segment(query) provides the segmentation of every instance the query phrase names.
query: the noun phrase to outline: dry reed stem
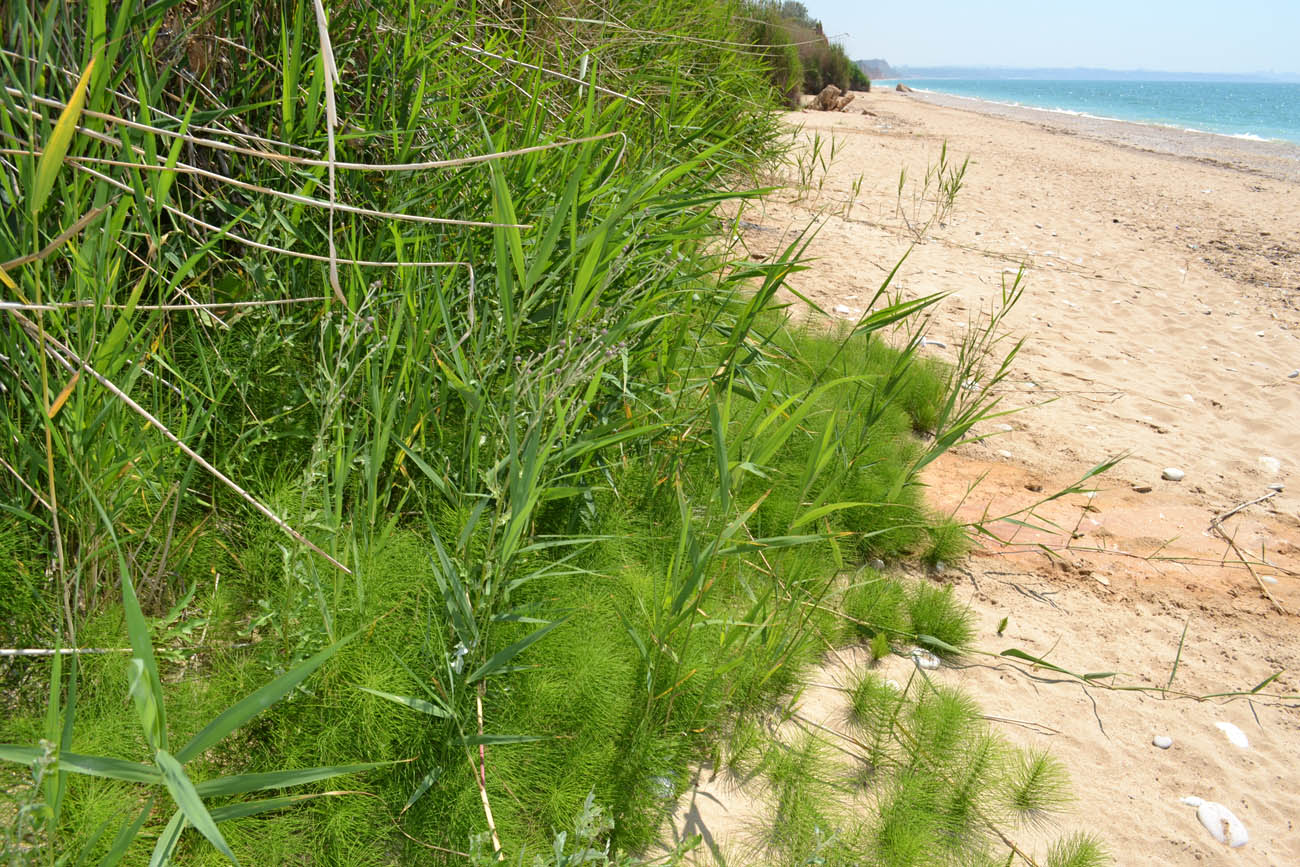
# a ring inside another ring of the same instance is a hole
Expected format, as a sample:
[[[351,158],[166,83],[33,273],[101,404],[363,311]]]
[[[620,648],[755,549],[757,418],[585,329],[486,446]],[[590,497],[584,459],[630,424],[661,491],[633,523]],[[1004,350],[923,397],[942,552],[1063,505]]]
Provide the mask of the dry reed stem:
[[[42,260],[55,252],[65,243],[92,223],[100,216],[107,211],[107,205],[92,210],[81,217],[71,226],[54,239],[41,250],[36,253],[24,255],[0,264],[0,269],[10,271],[14,268],[36,261]]]
[[[297,251],[248,239],[229,230],[210,224],[175,207],[163,204],[163,209],[177,217],[218,235],[253,248],[310,261],[329,262],[331,257]],[[400,262],[361,260],[340,258],[336,261],[341,264],[368,267],[401,268],[406,267],[464,267],[469,273],[471,292],[475,283],[475,272],[471,263],[460,261],[432,261]],[[129,186],[115,179],[80,164],[73,164],[80,170],[125,192],[133,192]],[[145,194],[146,201],[156,203],[153,197]]]
[[[153,427],[194,461],[269,519],[290,536],[316,553],[347,574],[353,574],[350,569],[317,546],[186,444],[158,419],[85,361],[79,358],[73,350],[45,334],[29,319],[11,308],[10,313],[31,336],[44,338],[51,346],[42,346],[46,353],[73,373],[79,367],[88,373],[107,390]]]
[[[479,771],[476,775],[483,806],[495,853],[499,861],[502,857],[502,848],[494,820],[486,787],[486,745],[480,742],[479,746],[480,756],[480,766]],[[476,700],[478,733],[481,739],[484,734],[483,707],[482,701],[485,690],[485,683],[481,681],[477,684]]]
[[[49,502],[27,482],[15,468],[2,458],[0,458],[0,465],[4,466],[17,480],[39,503],[47,509],[51,509]]]
[[[332,165],[343,170],[393,172],[418,171],[474,165],[531,153],[618,137],[622,138],[624,143],[620,153],[627,149],[627,135],[621,131],[611,132],[469,157],[408,163],[383,164],[334,161]],[[85,108],[81,115],[164,137],[180,139],[190,144],[258,158],[266,161],[325,168],[331,165],[330,161],[255,150],[212,139],[208,139],[153,126]],[[27,93],[17,88],[5,86],[4,90],[12,95],[52,108],[61,109],[67,105],[58,100]],[[97,132],[77,125],[76,132],[93,136]],[[34,109],[19,105],[18,109],[39,117]]]
[[[329,296],[308,296],[300,298],[272,299],[252,301],[175,304],[138,304],[133,306],[124,304],[102,303],[93,300],[47,303],[39,305],[14,302],[0,301],[0,310],[4,309],[29,311],[36,310],[54,311],[56,310],[94,308],[108,310],[131,309],[139,311],[189,311],[198,310],[205,311],[291,305],[295,304],[326,301]]]
[[[324,68],[324,92],[326,103],[327,129],[328,188],[330,210],[328,219],[329,281],[337,300],[346,307],[347,299],[341,289],[338,276],[338,259],[334,234],[334,221],[336,194],[336,146],[335,131],[338,125],[337,109],[334,89],[340,78],[333,54],[325,12],[321,0],[314,0],[314,7]]]
[[[270,146],[282,147],[313,154],[313,149],[280,140],[257,135],[252,133],[202,125],[193,125],[189,129],[221,135],[227,135],[237,138]],[[50,61],[25,55],[8,49],[0,48],[0,54],[25,62],[39,64],[62,73],[71,82],[75,82],[80,76],[80,72],[55,65]],[[169,113],[157,106],[151,105],[150,112],[179,124],[183,123],[183,119]],[[129,93],[118,90],[110,90],[112,95],[127,102],[140,105],[139,99]]]
[[[524,223],[500,223],[428,216],[369,209],[332,200],[328,201],[262,186],[239,180],[178,161],[175,166],[143,164],[122,160],[76,156],[66,156],[65,161],[97,165],[106,165],[154,172],[172,172],[207,178],[237,188],[313,207],[378,218],[421,223],[484,228],[505,228],[528,229],[533,225]],[[44,151],[38,149],[0,148],[0,154],[40,157]],[[132,150],[143,155],[143,149],[133,145]],[[3,264],[5,268],[21,260]],[[165,160],[160,154],[158,160]]]
[[[451,42],[452,47],[465,52],[489,57],[509,64],[521,66],[541,73],[582,85],[588,85],[585,80],[541,66],[511,58],[462,43]],[[630,102],[639,106],[645,107],[645,103],[640,99],[592,83],[590,86],[595,90]]]

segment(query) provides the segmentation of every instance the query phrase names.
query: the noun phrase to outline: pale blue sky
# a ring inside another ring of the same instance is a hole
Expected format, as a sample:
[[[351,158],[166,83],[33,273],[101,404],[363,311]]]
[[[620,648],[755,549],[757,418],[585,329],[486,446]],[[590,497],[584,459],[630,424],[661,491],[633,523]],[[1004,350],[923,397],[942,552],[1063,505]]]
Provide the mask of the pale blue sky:
[[[1086,67],[1232,73],[1268,71],[1300,74],[1300,0],[1214,0],[1001,0],[997,3],[969,0],[922,0],[918,4],[891,0],[804,0],[811,16],[822,21],[828,37],[847,32],[843,41],[852,59],[881,57],[892,63],[913,66],[946,65],[1033,67]]]

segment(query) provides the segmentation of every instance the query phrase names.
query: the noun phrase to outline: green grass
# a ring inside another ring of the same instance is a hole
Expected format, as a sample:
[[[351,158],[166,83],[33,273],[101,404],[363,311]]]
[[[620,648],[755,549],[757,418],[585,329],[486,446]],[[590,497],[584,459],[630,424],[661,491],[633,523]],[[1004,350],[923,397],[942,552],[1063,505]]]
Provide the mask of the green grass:
[[[931,636],[943,643],[930,646],[939,656],[951,656],[970,646],[975,634],[974,616],[967,606],[956,600],[952,585],[939,586],[924,582],[917,582],[907,595],[906,605],[911,631],[918,636]]]
[[[8,136],[0,180],[0,259],[7,307],[0,314],[0,432],[13,447],[0,474],[0,636],[23,645],[111,648],[113,653],[15,661],[6,670],[0,751],[36,776],[5,779],[27,862],[134,863],[157,863],[294,862],[355,865],[458,862],[473,849],[519,858],[546,851],[581,818],[567,849],[609,846],[614,858],[637,853],[655,840],[668,800],[728,730],[739,747],[736,770],[755,773],[753,737],[740,727],[789,693],[841,628],[832,604],[842,577],[865,557],[951,557],[963,536],[927,510],[918,474],[997,404],[955,387],[991,358],[985,334],[951,371],[922,360],[900,336],[937,296],[902,302],[884,284],[862,320],[835,333],[795,325],[777,294],[802,260],[806,237],[761,264],[724,247],[723,201],[743,207],[785,148],[761,53],[735,49],[749,34],[735,3],[638,0],[558,11],[430,3],[206,5],[182,20],[167,3],[5,6],[0,117]],[[776,767],[799,848],[847,852],[799,777]],[[905,597],[909,628],[961,646],[953,601]],[[133,762],[92,776],[69,753]],[[238,774],[278,774],[274,788],[252,793]],[[292,772],[313,768],[325,776],[291,787]],[[222,735],[184,749],[208,725]],[[170,816],[194,826],[168,837]]]

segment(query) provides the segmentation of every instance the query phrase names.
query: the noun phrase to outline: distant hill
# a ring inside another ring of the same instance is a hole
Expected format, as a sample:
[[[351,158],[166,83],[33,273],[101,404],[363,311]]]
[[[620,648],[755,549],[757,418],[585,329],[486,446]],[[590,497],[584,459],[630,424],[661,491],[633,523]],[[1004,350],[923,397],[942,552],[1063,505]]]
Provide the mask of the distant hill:
[[[876,59],[860,60],[854,62],[870,79],[892,78],[896,77],[894,71],[886,60],[877,58]]]
[[[901,66],[889,68],[890,75],[868,74],[873,78],[944,78],[986,80],[1026,79],[1039,80],[1108,81],[1200,81],[1231,82],[1298,82],[1300,77],[1260,72],[1247,74],[1174,72],[1150,70],[1114,70],[1082,67],[1060,68],[967,67],[961,66]],[[878,61],[858,61],[860,65]]]

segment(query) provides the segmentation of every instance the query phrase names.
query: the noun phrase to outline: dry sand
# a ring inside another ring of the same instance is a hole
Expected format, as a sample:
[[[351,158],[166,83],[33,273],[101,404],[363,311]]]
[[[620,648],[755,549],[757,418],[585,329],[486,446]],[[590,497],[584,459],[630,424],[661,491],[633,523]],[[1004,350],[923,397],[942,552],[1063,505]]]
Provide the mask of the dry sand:
[[[939,291],[954,293],[934,309],[925,334],[947,345],[922,350],[951,360],[970,319],[986,310],[1020,265],[1026,266],[1027,293],[1008,319],[1009,333],[1026,341],[1003,397],[1005,407],[1024,409],[978,430],[989,439],[960,447],[926,471],[932,504],[971,519],[1024,509],[1110,456],[1128,454],[1123,464],[1093,481],[1095,496],[1068,495],[1037,510],[1057,530],[991,525],[1004,543],[986,542],[969,560],[926,578],[951,582],[977,613],[983,650],[1020,648],[1076,672],[1117,671],[1122,684],[1166,685],[1185,624],[1188,630],[1173,688],[1198,696],[1251,689],[1281,669],[1284,673],[1251,699],[1199,701],[1090,686],[984,656],[936,674],[978,696],[994,725],[1012,742],[1047,748],[1071,767],[1078,799],[1062,827],[1092,830],[1106,841],[1119,864],[1300,865],[1300,700],[1271,697],[1300,695],[1300,479],[1300,377],[1288,378],[1300,365],[1300,149],[925,95],[877,92],[860,96],[847,113],[792,113],[806,140],[835,138],[835,158],[801,190],[791,169],[786,188],[744,214],[743,241],[755,259],[773,254],[810,222],[820,227],[808,253],[817,260],[791,284],[835,318],[854,319],[914,240],[899,210],[899,171],[907,168],[902,211],[913,213],[914,192],[946,139],[950,157],[971,155],[966,183],[949,218],[912,250],[893,284],[908,298]],[[704,833],[723,851],[742,851],[761,810],[762,792],[724,785],[705,768],[677,814],[679,832]],[[842,715],[846,660],[831,658],[797,701],[806,717],[833,725]],[[1244,821],[1252,839],[1233,851],[1214,841],[1179,798],[1192,795],[1226,804]],[[1286,489],[1225,519],[1223,527],[1255,566],[1286,615],[1274,608],[1232,548],[1207,529],[1215,515],[1268,494],[1274,482]],[[1215,723],[1234,722],[1251,739],[1248,751],[1231,745]],[[885,669],[902,680],[910,663],[897,657]],[[1186,471],[1180,483],[1160,479],[1165,466]],[[1174,739],[1169,751],[1151,746],[1156,734]],[[1041,857],[1043,837],[1026,836]]]

